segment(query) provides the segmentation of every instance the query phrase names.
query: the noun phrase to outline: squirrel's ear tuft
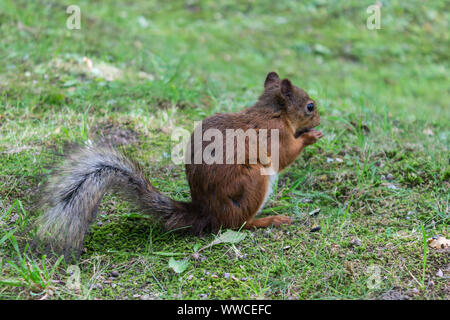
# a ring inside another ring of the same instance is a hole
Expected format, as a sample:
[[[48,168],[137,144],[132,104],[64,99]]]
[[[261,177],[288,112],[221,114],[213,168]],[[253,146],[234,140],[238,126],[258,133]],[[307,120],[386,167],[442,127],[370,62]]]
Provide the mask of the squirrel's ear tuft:
[[[281,86],[280,90],[283,97],[288,99],[291,100],[293,96],[293,88],[292,84],[289,79],[283,79],[281,82]]]
[[[271,85],[275,83],[279,83],[280,79],[277,73],[275,72],[271,72],[267,74],[266,79],[264,83],[264,88],[266,88]]]

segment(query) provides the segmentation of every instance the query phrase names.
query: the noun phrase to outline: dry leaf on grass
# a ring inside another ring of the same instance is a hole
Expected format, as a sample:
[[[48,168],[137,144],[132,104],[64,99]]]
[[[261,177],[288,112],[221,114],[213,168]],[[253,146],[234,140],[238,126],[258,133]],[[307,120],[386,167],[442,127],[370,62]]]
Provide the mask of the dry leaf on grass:
[[[450,240],[442,236],[435,236],[437,237],[433,237],[427,240],[428,244],[431,248],[438,249],[448,249],[450,246]]]

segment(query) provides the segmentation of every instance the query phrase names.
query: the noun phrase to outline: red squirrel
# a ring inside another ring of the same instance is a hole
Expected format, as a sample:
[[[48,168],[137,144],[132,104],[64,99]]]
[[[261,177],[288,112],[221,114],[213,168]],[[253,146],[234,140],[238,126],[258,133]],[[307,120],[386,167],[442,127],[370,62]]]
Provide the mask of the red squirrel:
[[[289,79],[281,80],[275,72],[270,72],[265,79],[263,92],[254,105],[240,112],[216,114],[202,121],[202,134],[211,129],[226,136],[226,130],[254,130],[258,136],[264,131],[268,132],[266,144],[262,144],[266,156],[263,160],[259,155],[251,159],[249,155],[250,139],[247,137],[243,146],[245,152],[244,162],[208,163],[202,158],[200,162],[187,161],[185,168],[192,198],[191,202],[182,202],[173,200],[162,194],[150,184],[139,165],[112,147],[98,146],[80,147],[76,152],[69,154],[57,174],[53,175],[47,185],[45,195],[42,202],[44,212],[38,221],[38,238],[56,252],[68,255],[80,253],[83,247],[84,237],[90,225],[96,217],[98,207],[105,193],[111,189],[137,205],[143,213],[154,214],[162,218],[167,229],[184,229],[193,233],[216,232],[221,228],[254,228],[291,224],[291,218],[282,215],[257,218],[270,193],[277,174],[297,159],[303,148],[314,143],[322,137],[322,133],[313,129],[321,123],[316,104],[305,91],[293,85]],[[222,151],[226,159],[227,143],[230,150],[238,151],[236,139],[224,139]],[[275,151],[271,142],[275,137],[276,131],[278,160],[275,168],[273,158]],[[195,141],[193,133],[190,142],[190,159],[194,160]],[[200,146],[200,152],[204,152],[209,143],[203,140]],[[262,174],[262,168],[267,169],[266,174]]]

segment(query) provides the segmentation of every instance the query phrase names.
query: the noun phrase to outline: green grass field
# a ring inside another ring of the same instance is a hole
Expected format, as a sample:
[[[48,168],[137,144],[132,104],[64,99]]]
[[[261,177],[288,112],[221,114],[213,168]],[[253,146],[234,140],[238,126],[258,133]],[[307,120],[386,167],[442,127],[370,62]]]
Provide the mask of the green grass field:
[[[368,1],[196,1],[111,1],[1,0],[0,11],[0,299],[450,299],[450,267],[448,249],[437,250],[427,245],[426,239],[439,234],[450,239],[449,230],[449,33],[449,13],[447,1],[382,1],[380,30],[366,28]],[[86,239],[85,250],[76,266],[32,252],[27,245],[34,235],[40,189],[52,168],[60,163],[67,144],[108,139],[141,163],[149,179],[159,190],[178,200],[190,200],[183,166],[171,163],[171,132],[179,126],[192,132],[194,122],[218,112],[236,112],[256,101],[268,71],[276,71],[307,91],[319,104],[324,138],[304,151],[297,161],[279,176],[278,184],[262,213],[295,216],[293,225],[242,232],[245,238],[235,243],[222,243],[193,254],[217,238],[212,233],[201,238],[163,231],[162,224],[133,210],[127,202],[108,194],[100,206],[98,218]],[[66,8],[73,3],[81,8],[81,30],[68,30]],[[308,214],[319,207],[321,211],[313,217]],[[315,226],[321,226],[320,232],[309,232]],[[92,61],[92,71],[86,61]]]

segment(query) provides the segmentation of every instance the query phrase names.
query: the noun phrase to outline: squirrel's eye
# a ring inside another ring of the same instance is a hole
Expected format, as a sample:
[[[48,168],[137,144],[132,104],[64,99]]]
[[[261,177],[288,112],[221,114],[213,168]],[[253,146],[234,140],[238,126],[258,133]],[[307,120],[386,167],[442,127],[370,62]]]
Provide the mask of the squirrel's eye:
[[[314,103],[308,103],[307,106],[306,105],[308,111],[311,112],[314,110]]]

